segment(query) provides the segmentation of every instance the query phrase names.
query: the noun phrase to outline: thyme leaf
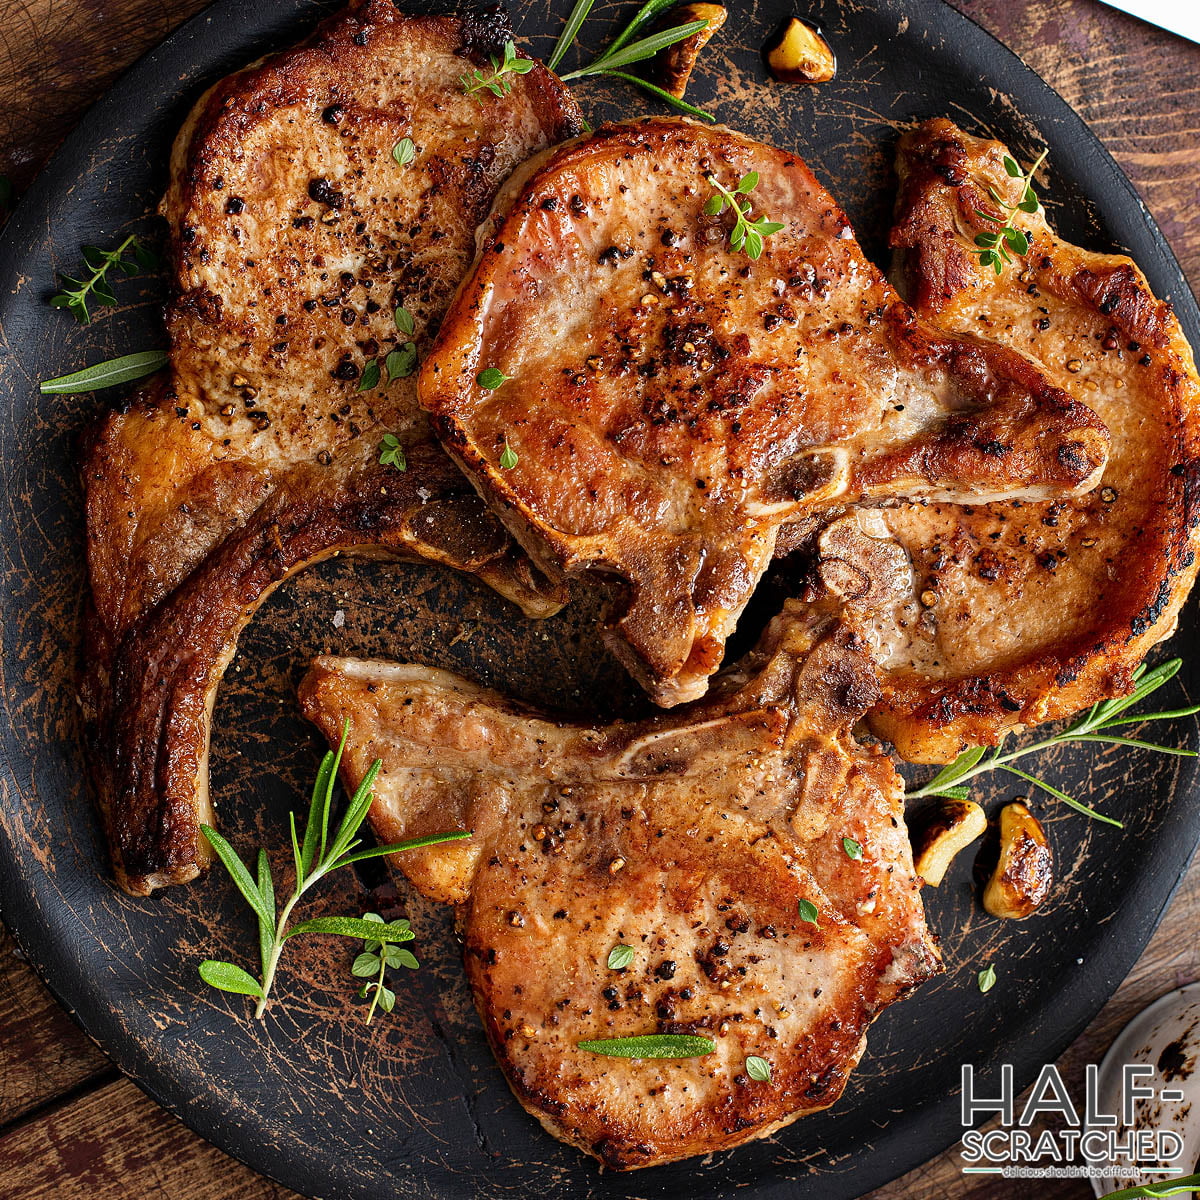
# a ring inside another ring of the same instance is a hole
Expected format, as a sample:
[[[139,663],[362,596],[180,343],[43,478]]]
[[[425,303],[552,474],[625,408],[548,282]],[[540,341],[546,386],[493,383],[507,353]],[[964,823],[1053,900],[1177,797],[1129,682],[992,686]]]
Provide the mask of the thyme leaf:
[[[757,1082],[771,1083],[772,1069],[770,1062],[766,1058],[755,1055],[746,1057],[745,1064],[746,1074],[751,1079]]]
[[[381,465],[394,467],[398,472],[404,472],[407,468],[406,458],[403,446],[395,434],[389,433],[384,435],[379,444],[379,461]]]

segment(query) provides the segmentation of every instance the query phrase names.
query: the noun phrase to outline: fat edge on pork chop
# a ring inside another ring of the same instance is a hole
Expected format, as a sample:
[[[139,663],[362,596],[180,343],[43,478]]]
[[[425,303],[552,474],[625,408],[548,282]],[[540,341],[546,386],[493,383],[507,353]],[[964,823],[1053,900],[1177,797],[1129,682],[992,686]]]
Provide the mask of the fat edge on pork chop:
[[[817,572],[843,600],[843,613],[870,638],[880,667],[883,697],[868,719],[909,761],[948,761],[969,745],[992,744],[1011,730],[1069,716],[1099,700],[1130,691],[1133,673],[1152,646],[1171,634],[1196,577],[1200,532],[1200,388],[1193,355],[1170,304],[1155,298],[1143,274],[1127,256],[1084,251],[1057,238],[1042,212],[1016,214],[1031,249],[999,274],[980,260],[972,238],[993,226],[979,212],[998,212],[989,188],[1016,204],[1023,185],[1004,169],[1005,146],[971,136],[942,118],[924,123],[901,139],[897,164],[901,183],[893,232],[898,280],[920,316],[948,333],[970,333],[1028,356],[1050,380],[1095,410],[1110,432],[1109,456],[1099,486],[1086,495],[1041,501],[995,501],[976,505],[900,504],[859,516],[860,529],[829,533]]]

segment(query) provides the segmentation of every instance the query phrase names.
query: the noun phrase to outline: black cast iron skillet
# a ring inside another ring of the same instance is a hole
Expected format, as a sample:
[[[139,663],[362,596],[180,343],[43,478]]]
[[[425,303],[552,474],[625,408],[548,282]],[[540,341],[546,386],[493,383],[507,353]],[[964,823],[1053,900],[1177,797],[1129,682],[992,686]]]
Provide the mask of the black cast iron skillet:
[[[1078,752],[1040,765],[1067,789],[1127,821],[1123,832],[1042,804],[1061,867],[1052,903],[1023,924],[990,921],[978,907],[967,860],[927,902],[949,972],[879,1020],[866,1055],[837,1107],[735,1152],[625,1176],[601,1175],[592,1161],[552,1140],[514,1101],[489,1053],[462,979],[449,915],[374,874],[329,886],[315,911],[409,913],[423,969],[405,976],[394,1015],[363,1026],[345,944],[293,943],[268,1020],[256,1024],[240,999],[209,991],[195,973],[204,956],[252,960],[255,943],[248,915],[223,875],[137,901],[115,891],[85,785],[74,692],[84,580],[77,435],[113,396],[39,397],[36,381],[118,353],[164,344],[157,282],[120,284],[124,305],[83,330],[46,304],[56,269],[72,270],[82,243],[114,244],[127,230],[161,233],[149,214],[164,188],[168,146],[195,96],[226,72],[301,37],[328,6],[308,0],[221,0],[149,55],[91,111],[26,196],[0,246],[0,419],[3,725],[0,729],[0,893],[5,921],[50,987],[127,1073],[190,1126],[247,1163],[302,1192],[325,1197],[722,1197],[853,1197],[896,1176],[957,1140],[960,1064],[975,1063],[985,1088],[1008,1061],[1024,1083],[1078,1034],[1132,966],[1166,906],[1200,836],[1200,792],[1190,759]],[[881,260],[894,182],[889,165],[900,125],[946,114],[972,131],[1002,137],[1026,162],[1049,146],[1049,217],[1071,242],[1130,252],[1200,345],[1200,315],[1170,251],[1127,180],[1072,110],[1012,54],[938,0],[800,4],[836,46],[840,75],[822,88],[784,88],[766,81],[758,48],[792,4],[766,1],[738,7],[699,70],[692,94],[729,124],[801,153],[847,209],[868,253]],[[261,843],[286,858],[286,812],[310,783],[322,747],[295,711],[294,686],[314,652],[372,653],[453,668],[514,694],[579,712],[638,704],[624,676],[598,647],[585,605],[547,623],[531,623],[472,580],[436,568],[333,560],[284,586],[252,624],[222,688],[216,716],[212,779],[224,829],[244,852]],[[544,56],[569,6],[565,0],[516,3],[515,25]],[[592,121],[649,110],[639,92],[584,87],[579,92]],[[1167,704],[1197,690],[1195,609],[1189,607],[1168,650],[1190,660]],[[598,48],[630,5],[599,3],[583,37]],[[999,984],[981,996],[975,972],[994,962]],[[1165,729],[1178,744],[1195,744],[1193,726]]]

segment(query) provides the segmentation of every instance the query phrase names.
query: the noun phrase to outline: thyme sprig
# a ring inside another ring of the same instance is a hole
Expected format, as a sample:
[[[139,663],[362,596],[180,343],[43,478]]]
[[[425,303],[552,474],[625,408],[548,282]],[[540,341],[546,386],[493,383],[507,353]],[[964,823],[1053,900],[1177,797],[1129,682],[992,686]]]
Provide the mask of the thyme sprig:
[[[364,999],[371,994],[371,1003],[365,1018],[365,1023],[370,1025],[377,1007],[389,1014],[393,1009],[395,1002],[395,992],[386,986],[386,973],[389,968],[405,967],[414,970],[419,968],[418,961],[411,951],[392,943],[370,937],[363,939],[363,951],[352,961],[351,974],[359,978],[373,977],[357,991],[359,998]],[[379,914],[369,912],[363,914],[363,921],[387,925]],[[389,923],[392,927],[401,926],[409,928],[406,919]],[[409,931],[408,941],[416,936]]]
[[[315,781],[302,841],[298,838],[295,813],[289,813],[296,882],[282,906],[278,908],[267,851],[259,849],[254,877],[234,849],[216,830],[202,824],[202,831],[258,920],[261,974],[257,978],[232,961],[206,960],[199,965],[199,975],[211,986],[224,991],[256,997],[255,1017],[264,1016],[283,949],[289,939],[305,934],[328,934],[378,942],[385,959],[389,948],[413,939],[407,920],[388,923],[352,917],[312,918],[289,928],[293,911],[304,894],[330,873],[362,861],[409,850],[467,838],[470,831],[448,831],[380,847],[356,850],[362,841],[356,837],[368,814],[382,760],[375,760],[357,788],[340,823],[331,829],[334,785],[350,730],[346,721],[337,751],[325,754]]]
[[[997,277],[1003,273],[1004,265],[1013,263],[1011,252],[1023,256],[1029,252],[1028,235],[1012,223],[1013,215],[1019,211],[1034,215],[1039,211],[1040,203],[1030,181],[1048,154],[1044,149],[1027,173],[1023,173],[1015,160],[1007,155],[1003,156],[1003,165],[1009,177],[1023,182],[1021,197],[1015,205],[999,194],[993,185],[987,184],[988,194],[1001,212],[995,213],[976,208],[974,214],[998,226],[996,230],[983,231],[974,236],[972,251],[979,259],[981,266],[993,268]]]
[[[706,175],[706,181],[719,193],[710,198],[703,210],[705,214],[711,216],[719,214],[730,206],[736,214],[735,223],[730,233],[730,246],[736,252],[744,251],[751,260],[756,260],[762,256],[765,238],[785,227],[783,222],[771,221],[764,217],[751,219],[752,203],[746,197],[758,184],[760,177],[757,171],[749,171],[738,183],[732,193],[712,174]]]
[[[85,278],[79,279],[60,273],[63,290],[49,300],[52,307],[69,309],[79,324],[86,325],[90,323],[89,298],[104,306],[115,306],[117,302],[108,277],[113,268],[129,277],[141,270],[153,270],[158,264],[157,257],[140,243],[136,235],[130,235],[115,250],[107,251],[95,246],[83,246],[82,254],[87,273]]]
[[[490,75],[479,69],[459,77],[465,95],[471,95],[486,90],[495,96],[502,98],[511,92],[512,84],[509,75],[522,75],[532,70],[535,65],[534,60],[518,57],[514,42],[510,40],[505,43],[502,60],[493,55],[489,56],[493,69]]]
[[[662,50],[707,28],[708,20],[692,21],[642,37],[638,37],[661,13],[676,4],[678,0],[647,0],[630,22],[605,50],[589,63],[561,76],[564,82],[595,76],[609,76],[633,84],[673,106],[694,116],[711,121],[713,116],[700,108],[672,95],[649,81],[627,72],[623,68],[653,58]],[[552,70],[556,69],[593,7],[594,0],[577,0],[546,64]]]
[[[966,799],[970,792],[969,781],[989,771],[1003,770],[1048,793],[1088,817],[1119,828],[1124,824],[1080,802],[1049,783],[1012,765],[1014,761],[1039,751],[1077,742],[1127,746],[1175,756],[1195,757],[1197,752],[1120,735],[1110,731],[1132,724],[1186,717],[1200,713],[1200,704],[1173,710],[1147,713],[1127,711],[1165,684],[1178,673],[1183,661],[1176,657],[1149,671],[1143,663],[1133,674],[1134,687],[1129,695],[1097,703],[1059,732],[1005,752],[1002,741],[989,752],[985,746],[966,750],[921,787],[907,793],[910,798],[936,796],[959,800]]]

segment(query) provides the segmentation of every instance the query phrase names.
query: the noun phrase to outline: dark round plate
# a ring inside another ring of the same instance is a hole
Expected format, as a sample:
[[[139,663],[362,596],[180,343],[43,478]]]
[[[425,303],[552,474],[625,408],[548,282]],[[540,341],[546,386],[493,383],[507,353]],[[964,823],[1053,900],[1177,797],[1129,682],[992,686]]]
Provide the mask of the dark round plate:
[[[396,1012],[366,1028],[349,972],[351,948],[315,939],[290,951],[268,1020],[256,1024],[240,999],[212,992],[197,980],[196,963],[207,956],[253,959],[252,924],[223,874],[138,901],[115,891],[86,789],[74,690],[84,583],[77,436],[109,397],[39,397],[35,381],[112,354],[163,344],[157,282],[121,282],[122,306],[83,330],[46,304],[56,268],[73,269],[82,243],[111,244],[128,229],[152,229],[172,137],[199,91],[232,68],[300,37],[327,6],[307,0],[222,1],[179,31],[98,103],[30,191],[4,234],[0,307],[0,460],[8,497],[0,512],[3,583],[0,875],[4,918],[47,983],[126,1072],[192,1127],[249,1164],[300,1191],[327,1197],[666,1196],[856,1196],[937,1153],[960,1135],[956,1095],[962,1062],[978,1064],[987,1083],[1004,1061],[1024,1080],[1063,1050],[1128,972],[1159,918],[1200,835],[1200,794],[1192,761],[1122,752],[1064,755],[1046,767],[1065,788],[1127,820],[1123,832],[1044,805],[1061,868],[1052,901],[1036,919],[1016,926],[982,918],[965,855],[948,884],[925,895],[949,972],[879,1020],[865,1058],[837,1107],[733,1153],[625,1176],[601,1175],[592,1161],[552,1140],[514,1101],[488,1051],[460,973],[449,914],[374,875],[332,883],[313,912],[408,911],[423,969],[404,976]],[[893,183],[889,165],[899,124],[940,113],[1007,141],[1027,162],[1049,145],[1049,214],[1066,237],[1093,248],[1130,251],[1200,345],[1200,315],[1169,250],[1122,173],[1071,110],[1016,58],[959,14],[935,0],[815,1],[808,9],[838,50],[839,78],[817,89],[768,85],[758,47],[792,3],[763,0],[735,10],[700,72],[694,95],[731,124],[801,152],[846,206],[869,253],[881,258]],[[597,646],[586,611],[529,623],[476,583],[438,568],[332,561],[281,588],[250,628],[219,696],[212,780],[224,828],[244,854],[260,842],[287,860],[286,812],[310,783],[321,747],[295,711],[294,686],[313,652],[379,653],[458,669],[511,692],[576,709],[629,703],[629,685]],[[516,5],[516,26],[544,54],[569,5],[533,0]],[[645,111],[641,94],[587,87],[580,94],[593,119]],[[584,36],[596,48],[626,5],[601,4]],[[1190,609],[1170,650],[1190,651],[1197,626]],[[983,963],[995,963],[999,984],[981,996],[974,977]],[[1173,701],[1198,683],[1192,666],[1164,700]],[[1196,735],[1188,725],[1164,731],[1181,744]]]

